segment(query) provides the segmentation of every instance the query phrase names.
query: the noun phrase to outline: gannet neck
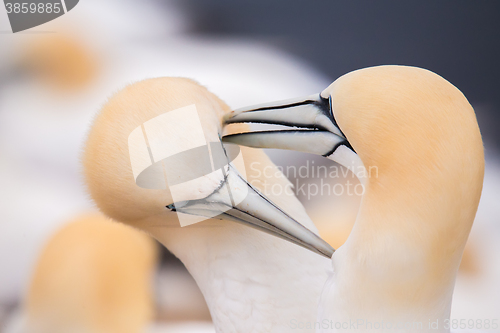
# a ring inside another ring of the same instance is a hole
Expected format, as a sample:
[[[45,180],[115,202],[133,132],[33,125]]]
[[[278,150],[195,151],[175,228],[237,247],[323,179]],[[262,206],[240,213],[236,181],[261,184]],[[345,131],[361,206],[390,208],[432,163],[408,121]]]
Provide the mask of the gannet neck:
[[[218,332],[315,332],[312,326],[305,326],[314,322],[320,293],[326,277],[329,261],[311,252],[261,232],[235,223],[229,224],[222,221],[210,220],[189,227],[172,230],[154,230],[155,236],[183,262],[198,284],[207,302],[215,326]]]
[[[376,173],[369,176],[355,225],[347,241],[332,257],[336,281],[327,302],[328,311],[336,321],[362,320],[373,323],[390,322],[393,327],[381,326],[379,330],[413,332],[431,331],[446,332],[443,321],[449,318],[454,280],[479,201],[484,171],[484,159],[482,142],[473,109],[460,91],[438,75],[422,69],[396,66],[383,66],[353,72],[342,77],[333,84],[334,109],[340,126],[367,168],[376,167]],[[410,327],[394,330],[398,322],[415,324]],[[430,323],[440,322],[438,329],[429,328]],[[368,326],[360,326],[360,331],[370,331]]]
[[[398,323],[411,325],[402,327],[401,332],[447,332],[443,324],[450,316],[453,289],[456,275],[475,212],[469,209],[462,209],[453,198],[437,204],[422,199],[422,205],[404,205],[404,194],[400,192],[402,200],[392,206],[383,203],[381,194],[368,185],[358,215],[355,225],[347,241],[332,258],[332,262],[335,274],[333,291],[329,296],[328,312],[337,321],[344,322],[361,319],[366,323],[390,323],[391,327],[381,326],[392,332]],[[440,204],[457,210],[452,214],[439,213]],[[439,322],[439,329],[429,329],[429,324]],[[371,331],[370,326],[360,326],[360,331]],[[405,198],[417,201],[423,198]]]

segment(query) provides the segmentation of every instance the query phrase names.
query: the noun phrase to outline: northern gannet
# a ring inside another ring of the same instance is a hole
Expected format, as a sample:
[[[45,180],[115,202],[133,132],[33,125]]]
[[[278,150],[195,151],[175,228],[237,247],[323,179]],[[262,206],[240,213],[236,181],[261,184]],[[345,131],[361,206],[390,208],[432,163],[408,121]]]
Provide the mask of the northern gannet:
[[[151,281],[157,261],[157,248],[151,237],[130,227],[117,223],[99,213],[91,213],[74,218],[52,236],[38,258],[20,314],[11,323],[5,332],[12,333],[22,333],[113,332],[134,333],[143,332],[148,326],[154,314],[154,301]]]
[[[217,178],[211,174],[183,183],[182,202],[173,199],[172,186],[162,189],[150,189],[139,187],[135,180],[132,164],[133,154],[137,147],[128,145],[132,131],[138,135],[146,122],[174,111],[184,110],[177,122],[168,122],[158,129],[164,137],[158,142],[167,150],[184,142],[192,142],[197,134],[194,129],[182,130],[182,121],[197,121],[189,111],[196,109],[206,139],[212,149],[221,147],[222,117],[231,109],[203,87],[190,80],[181,78],[157,78],[139,82],[125,88],[112,97],[97,116],[90,131],[83,158],[84,172],[90,194],[102,212],[114,219],[147,231],[162,243],[181,260],[195,279],[206,299],[217,332],[289,332],[294,323],[315,320],[318,301],[330,262],[318,254],[330,257],[334,250],[315,234],[315,228],[296,197],[288,192],[280,196],[269,195],[269,200],[249,185],[263,176],[250,167],[250,162],[279,172],[262,151],[245,148],[241,149],[247,172],[247,182],[232,165],[223,167],[226,176]],[[174,210],[181,214],[203,215],[209,210],[217,218],[182,227]],[[174,166],[185,172],[201,161],[200,156],[190,157],[186,155]],[[249,192],[241,203],[224,203],[222,193],[228,186],[234,197]],[[284,177],[259,179],[286,189],[290,184]],[[307,247],[311,251],[246,226],[255,227]],[[166,184],[162,172],[152,185]],[[149,141],[149,150],[154,156],[153,143]],[[149,140],[157,140],[149,135],[156,132],[146,132]],[[222,206],[229,210],[216,212]],[[277,207],[286,207],[286,213]],[[296,331],[313,331],[305,328]],[[167,181],[172,181],[167,174]]]
[[[318,318],[327,320],[326,331],[355,328],[361,331],[368,331],[447,332],[454,282],[464,247],[474,219],[482,189],[484,166],[483,144],[473,108],[459,90],[443,78],[427,70],[403,66],[380,66],[358,70],[342,76],[319,94],[300,99],[264,104],[234,111],[227,116],[226,123],[253,122],[293,126],[305,128],[282,131],[252,132],[227,136],[223,140],[253,147],[290,149],[323,155],[351,169],[364,182],[364,192],[354,227],[346,242],[332,257],[333,275],[323,294]],[[399,322],[411,326],[398,327]]]

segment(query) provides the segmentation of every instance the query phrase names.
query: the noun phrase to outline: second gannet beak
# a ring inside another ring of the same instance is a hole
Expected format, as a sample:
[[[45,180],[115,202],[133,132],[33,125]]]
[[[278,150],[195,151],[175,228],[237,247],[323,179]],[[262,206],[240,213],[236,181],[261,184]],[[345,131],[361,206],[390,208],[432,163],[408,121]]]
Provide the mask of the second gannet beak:
[[[175,203],[167,206],[172,210],[180,213],[234,221],[238,222],[265,232],[301,246],[326,257],[331,258],[335,250],[321,238],[291,217],[246,181],[234,167],[228,167],[225,180],[221,187],[205,199],[194,200],[180,203]]]
[[[301,98],[257,105],[236,110],[228,114],[225,118],[225,124],[240,123],[246,122],[251,123],[258,123],[282,125],[296,128],[291,130],[278,130],[260,131],[232,134],[223,137],[222,141],[257,148],[269,148],[293,150],[320,155],[327,157],[331,155],[341,146],[345,146],[351,150],[353,149],[335,121],[330,95],[325,91],[321,93]]]
[[[194,200],[178,201],[168,205],[167,208],[177,213],[180,221],[188,221],[186,225],[198,222],[210,218],[235,221],[276,236],[301,246],[328,258],[332,257],[334,249],[317,235],[294,219],[251,185],[247,181],[233,164],[238,162],[238,158],[230,155],[238,155],[240,151],[235,145],[227,145],[236,147],[236,150],[216,143],[211,146],[212,158],[217,170],[212,173],[214,175],[218,173],[222,176],[220,185],[216,190],[206,197]],[[170,186],[171,193],[176,190],[176,186]]]

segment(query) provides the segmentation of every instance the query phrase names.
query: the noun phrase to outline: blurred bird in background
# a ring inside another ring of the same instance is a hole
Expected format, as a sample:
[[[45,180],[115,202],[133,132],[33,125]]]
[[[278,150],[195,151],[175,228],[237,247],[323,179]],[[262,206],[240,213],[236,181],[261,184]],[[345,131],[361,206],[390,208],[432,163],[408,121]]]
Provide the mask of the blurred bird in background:
[[[114,222],[99,214],[95,213],[78,217],[68,223],[51,237],[38,258],[20,313],[7,331],[11,333],[116,332],[142,332],[147,328],[154,316],[154,299],[151,280],[157,263],[157,250],[155,242],[147,235],[122,224]]]

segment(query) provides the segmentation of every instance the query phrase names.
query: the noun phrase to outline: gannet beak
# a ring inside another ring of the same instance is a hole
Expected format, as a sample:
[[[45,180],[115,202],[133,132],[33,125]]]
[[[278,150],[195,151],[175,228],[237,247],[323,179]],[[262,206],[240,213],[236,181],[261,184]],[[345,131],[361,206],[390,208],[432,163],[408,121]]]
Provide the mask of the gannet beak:
[[[332,247],[318,236],[291,217],[247,182],[236,169],[233,165],[229,164],[227,168],[223,169],[225,180],[217,190],[204,199],[194,200],[171,204],[167,207],[173,211],[184,214],[235,221],[268,233],[294,243],[326,257],[331,258],[334,251]]]
[[[282,125],[297,128],[292,130],[257,131],[227,135],[222,138],[224,142],[232,143],[257,148],[271,148],[292,150],[326,156],[330,156],[342,145],[353,150],[351,146],[335,121],[330,97],[325,93],[320,93],[303,98],[267,103],[239,109],[228,114],[224,119],[225,124],[240,123],[246,122]]]

